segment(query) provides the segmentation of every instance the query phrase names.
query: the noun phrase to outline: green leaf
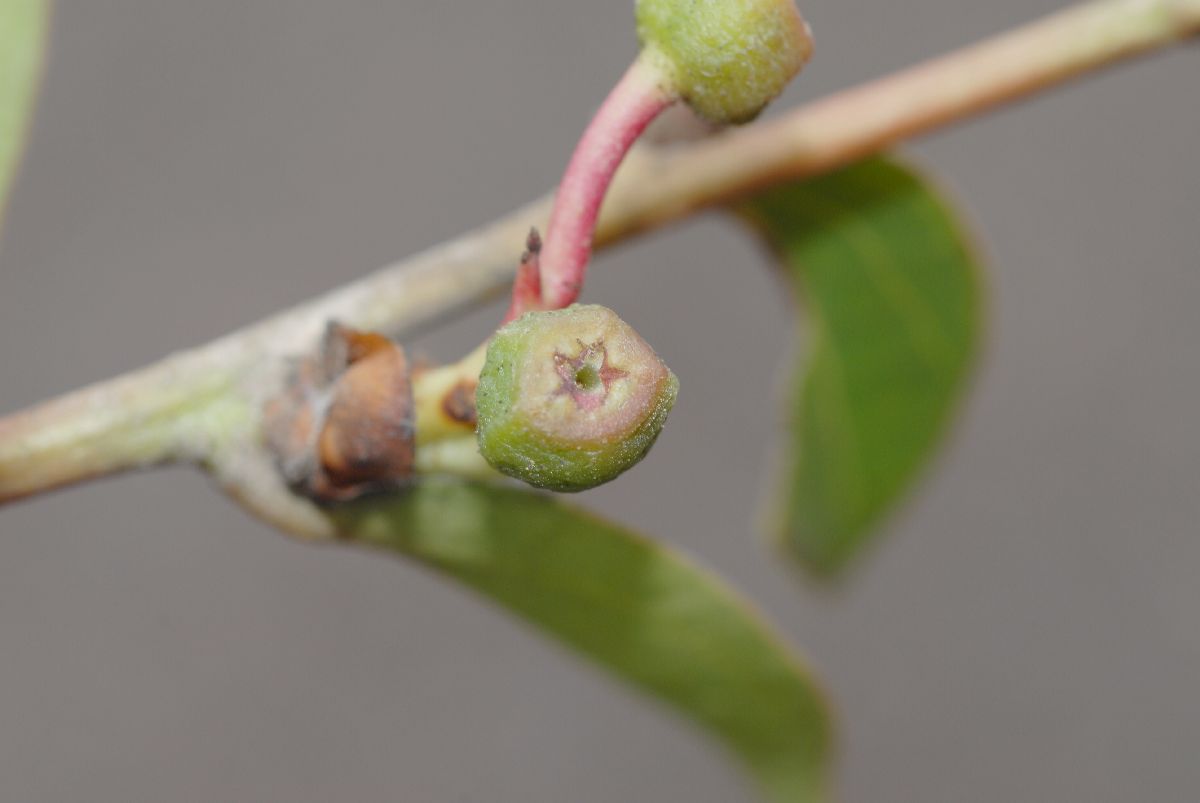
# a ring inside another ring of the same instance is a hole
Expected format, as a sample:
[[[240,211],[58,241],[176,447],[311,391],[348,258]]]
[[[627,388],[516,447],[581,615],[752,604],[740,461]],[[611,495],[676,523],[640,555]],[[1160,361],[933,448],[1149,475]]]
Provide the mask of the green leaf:
[[[0,0],[0,223],[2,223],[5,202],[28,127],[34,92],[41,70],[47,15],[44,0]]]
[[[885,158],[874,158],[819,178],[763,194],[740,208],[779,254],[790,286],[807,308],[807,352],[789,405],[790,437],[785,461],[785,495],[775,527],[804,565],[818,575],[835,576],[858,556],[884,516],[910,486],[948,427],[976,355],[981,325],[980,273],[965,231],[947,204],[913,171]]]
[[[361,503],[333,513],[341,534],[352,540],[398,552],[428,565],[498,603],[626,681],[661,698],[707,728],[741,757],[772,801],[825,801],[831,737],[826,702],[802,662],[772,633],[746,601],[730,590],[720,579],[667,548],[547,496],[515,489],[430,481],[398,497]]]

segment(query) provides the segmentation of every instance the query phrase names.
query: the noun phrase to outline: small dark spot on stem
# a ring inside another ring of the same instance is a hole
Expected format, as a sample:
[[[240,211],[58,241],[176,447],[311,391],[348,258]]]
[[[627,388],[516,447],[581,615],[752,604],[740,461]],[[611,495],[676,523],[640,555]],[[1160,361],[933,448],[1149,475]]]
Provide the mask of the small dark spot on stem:
[[[458,383],[447,393],[442,402],[442,410],[450,420],[475,428],[477,420],[477,412],[475,398],[476,382],[464,380]]]
[[[526,250],[529,255],[535,255],[539,254],[542,248],[542,240],[536,226],[530,229],[526,242]]]

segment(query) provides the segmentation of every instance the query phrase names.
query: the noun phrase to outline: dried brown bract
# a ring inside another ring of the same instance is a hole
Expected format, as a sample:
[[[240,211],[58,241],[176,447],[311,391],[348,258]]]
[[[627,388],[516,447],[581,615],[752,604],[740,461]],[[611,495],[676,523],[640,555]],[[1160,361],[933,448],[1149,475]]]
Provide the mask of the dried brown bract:
[[[410,371],[404,351],[399,345],[378,334],[362,332],[331,322],[317,352],[299,360],[283,393],[269,403],[266,410],[267,443],[274,452],[281,472],[292,488],[318,502],[330,503],[350,500],[371,492],[395,489],[408,483],[413,476],[414,442],[413,400]]]

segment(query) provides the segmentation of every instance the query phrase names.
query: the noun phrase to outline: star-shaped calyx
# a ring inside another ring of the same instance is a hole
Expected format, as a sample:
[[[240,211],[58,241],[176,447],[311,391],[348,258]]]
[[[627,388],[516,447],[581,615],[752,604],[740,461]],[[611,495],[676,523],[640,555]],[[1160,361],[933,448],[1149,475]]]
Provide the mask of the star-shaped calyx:
[[[628,372],[614,367],[610,364],[607,349],[602,339],[587,344],[577,339],[580,349],[579,355],[573,358],[557,350],[554,355],[555,369],[561,381],[560,387],[555,391],[555,395],[569,395],[579,408],[588,411],[595,410],[603,404],[612,382],[628,376]]]
[[[491,339],[476,390],[477,438],[481,455],[497,470],[536,486],[559,491],[578,491],[594,487],[617,476],[644,456],[661,429],[678,391],[678,381],[645,341],[610,309],[594,305],[573,305],[564,309],[529,312],[502,327]]]

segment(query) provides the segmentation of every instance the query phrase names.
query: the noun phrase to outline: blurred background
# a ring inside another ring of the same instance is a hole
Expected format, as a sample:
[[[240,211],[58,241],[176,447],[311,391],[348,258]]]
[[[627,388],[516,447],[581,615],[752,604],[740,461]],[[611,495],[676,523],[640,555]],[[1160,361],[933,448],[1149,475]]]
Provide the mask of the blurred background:
[[[991,331],[973,391],[952,438],[918,491],[843,588],[817,588],[775,558],[756,526],[767,490],[792,318],[756,244],[731,222],[710,214],[603,255],[585,297],[614,307],[642,332],[681,377],[683,395],[657,448],[639,468],[581,501],[700,557],[762,605],[818,668],[840,713],[842,798],[849,801],[1194,800],[1200,784],[1200,626],[1200,436],[1196,424],[1200,283],[1199,50],[1191,45],[919,141],[906,149],[964,204],[989,263]],[[10,411],[216,336],[483,223],[552,187],[591,112],[636,51],[631,4],[520,0],[505,3],[289,2],[282,0],[59,0],[37,121],[0,250],[0,410]],[[476,598],[414,567],[374,553],[298,545],[244,515],[193,471],[179,469],[106,481],[0,510],[0,799],[17,801],[242,800],[331,801],[750,801],[741,774],[692,729]],[[816,59],[778,106],[787,107],[1024,22],[1062,5],[1047,1],[804,2],[817,37]],[[437,358],[455,358],[495,326],[496,306],[416,343]]]

